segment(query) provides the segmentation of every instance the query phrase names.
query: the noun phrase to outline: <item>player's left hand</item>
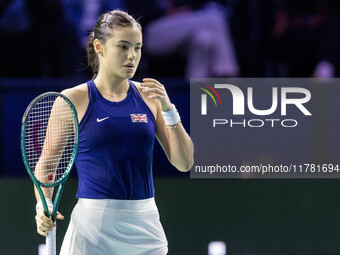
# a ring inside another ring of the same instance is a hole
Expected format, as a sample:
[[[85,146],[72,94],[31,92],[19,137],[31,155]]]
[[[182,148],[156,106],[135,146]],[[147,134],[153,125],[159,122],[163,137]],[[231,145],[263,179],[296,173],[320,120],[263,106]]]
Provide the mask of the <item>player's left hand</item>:
[[[140,83],[140,84],[142,88],[142,92],[147,95],[148,98],[152,99],[156,99],[160,101],[163,113],[170,110],[172,106],[169,98],[166,91],[165,87],[161,83],[154,79],[148,78],[144,78],[142,83]]]

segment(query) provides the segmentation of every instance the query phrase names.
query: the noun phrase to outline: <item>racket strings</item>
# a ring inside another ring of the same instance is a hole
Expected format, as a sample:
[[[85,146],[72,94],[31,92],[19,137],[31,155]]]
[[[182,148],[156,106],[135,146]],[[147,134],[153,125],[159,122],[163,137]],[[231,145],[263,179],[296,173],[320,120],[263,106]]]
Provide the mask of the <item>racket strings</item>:
[[[26,140],[25,142],[27,158],[31,168],[34,169],[34,174],[39,182],[46,184],[52,184],[56,182],[68,171],[69,171],[68,166],[74,151],[74,147],[77,141],[76,142],[75,126],[77,125],[76,120],[73,115],[72,109],[68,102],[62,97],[54,96],[48,96],[43,98],[35,104],[30,113],[27,120],[26,131]]]

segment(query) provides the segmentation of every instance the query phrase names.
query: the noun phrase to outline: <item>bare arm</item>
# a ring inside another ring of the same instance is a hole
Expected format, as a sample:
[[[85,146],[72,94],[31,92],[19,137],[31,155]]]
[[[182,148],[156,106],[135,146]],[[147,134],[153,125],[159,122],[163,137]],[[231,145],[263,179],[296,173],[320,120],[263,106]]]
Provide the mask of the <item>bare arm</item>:
[[[166,154],[169,160],[178,170],[183,171],[189,171],[193,164],[193,144],[189,136],[184,128],[182,124],[179,124],[175,127],[167,127],[164,122],[163,116],[158,116],[157,121],[156,136],[158,140]],[[160,114],[158,110],[158,114]]]
[[[143,79],[144,83],[141,84],[142,89],[142,93],[146,95],[148,99],[155,100],[156,116],[156,136],[170,162],[180,171],[189,171],[192,166],[194,161],[193,157],[193,153],[194,149],[193,144],[189,136],[180,122],[177,126],[166,126],[161,111],[165,112],[171,109],[172,106],[169,98],[163,85],[157,81],[153,79]]]
[[[54,103],[48,121],[45,138],[43,144],[40,156],[35,168],[34,174],[38,181],[44,184],[50,184],[58,180],[64,173],[63,169],[58,167],[61,158],[64,152],[65,147],[69,140],[71,135],[74,131],[73,118],[73,114],[67,103],[59,96]],[[45,216],[43,208],[41,208],[37,213],[36,217],[37,225],[37,230],[39,234],[46,236],[48,231],[55,225],[51,220]],[[52,199],[53,192],[53,188],[46,188],[42,187],[42,191],[46,199]],[[34,186],[34,190],[37,201],[41,199],[38,191]],[[57,214],[57,219],[62,219],[62,216]],[[51,216],[51,208],[49,208],[50,214]],[[44,132],[41,130],[37,132]]]
[[[49,121],[46,137],[40,158],[36,166],[34,174],[44,183],[51,181],[56,177],[55,169],[57,168],[59,160],[62,155],[63,151],[68,139],[63,132],[69,128],[69,122],[67,118],[65,118],[65,112],[58,111],[57,107],[54,106]],[[86,111],[88,104],[88,92],[86,84],[82,84],[75,87],[63,91],[62,93],[70,99],[77,110],[78,120],[80,122]],[[41,235],[46,236],[48,231],[52,230],[55,225],[50,219],[46,217],[42,209],[36,214],[37,232]],[[57,127],[57,135],[60,134],[60,137],[66,137],[66,139],[53,139],[57,142],[51,143],[49,137],[54,132],[52,128],[53,126]],[[52,198],[53,194],[53,188],[42,188],[45,198]],[[35,188],[35,193],[37,201],[40,201],[40,196],[37,190]],[[59,219],[65,218],[58,212],[56,218]],[[47,180],[48,178],[52,173],[52,180]]]
[[[65,148],[71,135],[74,131],[73,122],[73,115],[71,110],[68,105],[63,99],[59,97],[56,100],[53,105],[50,116],[48,122],[45,139],[39,160],[35,168],[34,176],[42,183],[48,184],[55,182],[62,173],[56,173],[59,163]],[[45,197],[51,199],[53,192],[53,188],[43,188],[44,193]],[[41,200],[39,195],[35,192],[37,200]]]

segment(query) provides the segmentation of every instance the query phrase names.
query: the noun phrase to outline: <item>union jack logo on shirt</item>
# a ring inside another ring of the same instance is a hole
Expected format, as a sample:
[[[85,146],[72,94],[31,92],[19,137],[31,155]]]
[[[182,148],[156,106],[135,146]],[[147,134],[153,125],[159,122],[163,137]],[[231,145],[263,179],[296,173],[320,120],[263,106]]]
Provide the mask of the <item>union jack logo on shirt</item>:
[[[130,114],[132,122],[148,123],[147,114]]]

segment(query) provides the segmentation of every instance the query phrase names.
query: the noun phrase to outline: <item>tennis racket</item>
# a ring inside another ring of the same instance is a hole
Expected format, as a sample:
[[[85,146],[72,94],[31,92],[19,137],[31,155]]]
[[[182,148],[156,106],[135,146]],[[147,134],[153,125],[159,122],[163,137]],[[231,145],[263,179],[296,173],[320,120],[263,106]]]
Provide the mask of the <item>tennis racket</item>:
[[[71,170],[74,162],[78,146],[78,122],[76,110],[72,103],[65,95],[55,92],[48,92],[38,96],[30,103],[25,112],[22,120],[21,135],[21,150],[24,163],[27,170],[40,196],[46,216],[52,219],[53,223],[56,219],[57,211],[64,185]],[[46,246],[49,255],[56,255],[56,227],[48,233],[46,240]],[[54,201],[52,214],[50,215],[46,201],[44,191],[55,189],[53,188],[59,185]]]

